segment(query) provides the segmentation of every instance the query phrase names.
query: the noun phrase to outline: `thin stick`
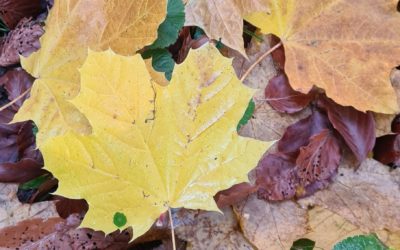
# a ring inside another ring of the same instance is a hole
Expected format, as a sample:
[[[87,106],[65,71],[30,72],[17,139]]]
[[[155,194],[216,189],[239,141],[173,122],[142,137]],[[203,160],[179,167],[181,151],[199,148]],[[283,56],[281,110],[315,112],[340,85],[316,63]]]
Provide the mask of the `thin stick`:
[[[281,46],[282,46],[282,41],[275,45],[275,46],[271,48],[255,61],[244,74],[241,78],[241,79],[239,80],[244,81],[250,73],[257,65],[260,62],[264,59],[274,51]]]
[[[20,95],[10,102],[0,108],[0,112],[11,106],[18,101],[28,94],[30,92],[31,88],[29,88]]]
[[[177,250],[176,249],[175,234],[173,221],[171,209],[169,206],[168,209],[169,217],[171,229],[172,239],[173,246],[173,250]]]

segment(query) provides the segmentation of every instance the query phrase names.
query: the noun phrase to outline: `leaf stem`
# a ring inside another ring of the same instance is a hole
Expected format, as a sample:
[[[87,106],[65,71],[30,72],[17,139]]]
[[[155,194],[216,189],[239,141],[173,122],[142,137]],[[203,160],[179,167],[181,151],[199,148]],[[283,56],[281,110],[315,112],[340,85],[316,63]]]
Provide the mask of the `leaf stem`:
[[[13,100],[8,103],[5,105],[1,107],[0,108],[0,112],[11,106],[18,101],[28,94],[30,92],[31,88],[29,88],[20,95]]]
[[[171,209],[168,205],[168,210],[170,223],[171,229],[172,242],[173,246],[173,250],[177,250],[176,249],[175,234],[173,221]]]
[[[271,48],[255,61],[243,75],[240,80],[243,81],[247,78],[250,73],[258,64],[259,63],[274,51],[281,46],[282,46],[282,42],[277,43],[275,46]]]

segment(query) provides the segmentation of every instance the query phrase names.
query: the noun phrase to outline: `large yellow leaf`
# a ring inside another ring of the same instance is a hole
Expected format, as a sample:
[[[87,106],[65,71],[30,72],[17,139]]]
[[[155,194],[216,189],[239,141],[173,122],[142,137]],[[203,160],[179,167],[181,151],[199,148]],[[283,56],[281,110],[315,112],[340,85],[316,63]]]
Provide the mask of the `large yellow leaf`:
[[[237,78],[231,65],[231,60],[221,56],[216,48],[208,45],[198,50],[192,51],[183,64],[176,66],[171,82],[167,87],[152,83],[144,62],[139,55],[128,57],[119,56],[110,51],[104,52],[91,52],[81,70],[82,85],[80,94],[72,101],[89,120],[93,127],[93,135],[83,136],[72,132],[48,140],[41,148],[45,161],[46,168],[60,180],[58,194],[74,198],[85,198],[90,207],[82,225],[110,232],[117,228],[113,223],[114,212],[121,212],[127,216],[127,225],[133,225],[135,238],[139,236],[149,228],[157,217],[169,207],[183,207],[195,209],[218,210],[212,197],[216,192],[229,187],[236,183],[246,181],[248,171],[255,167],[259,159],[271,143],[259,141],[238,136],[235,128],[243,114],[254,91],[244,86]]]
[[[245,56],[246,54],[244,50],[244,44],[242,36],[243,30],[243,16],[254,12],[267,10],[266,5],[260,0],[190,0],[187,4],[185,10],[185,26],[198,26],[202,28],[208,37],[212,39],[219,40],[221,39],[221,42],[229,47],[238,51]]]
[[[39,129],[38,137],[38,144],[53,136],[64,134],[69,131],[74,131],[85,134],[90,132],[91,128],[86,118],[67,100],[75,96],[79,90],[79,74],[78,69],[86,59],[88,47],[94,50],[104,50],[110,48],[119,53],[127,55],[134,54],[137,50],[150,43],[156,39],[158,25],[164,20],[166,9],[166,0],[115,0],[111,1],[103,0],[57,0],[54,5],[46,22],[45,35],[40,39],[41,49],[26,59],[22,57],[22,64],[25,70],[37,78],[31,92],[31,98],[26,101],[14,119],[14,123],[25,120],[34,120]]]
[[[391,69],[400,64],[400,15],[396,10],[397,0],[366,0],[362,1],[346,0],[311,0],[307,1],[287,0],[263,0],[270,4],[272,14],[257,13],[246,18],[251,22],[262,29],[263,33],[273,33],[281,38],[285,47],[286,61],[285,69],[289,77],[291,85],[297,90],[307,92],[315,85],[325,89],[327,95],[343,106],[350,105],[361,111],[370,110],[383,113],[395,113],[399,109],[397,104],[396,97],[389,78]]]

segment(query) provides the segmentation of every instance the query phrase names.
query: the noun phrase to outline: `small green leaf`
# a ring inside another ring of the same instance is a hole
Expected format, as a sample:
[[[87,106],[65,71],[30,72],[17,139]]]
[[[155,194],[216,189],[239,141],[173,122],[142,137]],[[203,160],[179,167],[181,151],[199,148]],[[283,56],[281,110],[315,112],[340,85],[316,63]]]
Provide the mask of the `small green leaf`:
[[[251,119],[253,114],[255,110],[255,104],[253,100],[254,99],[251,99],[245,112],[243,116],[239,122],[237,126],[237,131],[239,131],[241,127],[247,124],[250,119]]]
[[[315,242],[309,239],[303,238],[295,241],[290,249],[291,250],[313,250],[315,246]]]
[[[117,212],[114,214],[113,221],[114,225],[116,225],[118,227],[122,227],[127,223],[127,219],[125,215],[126,214],[120,213],[122,212]]]
[[[33,123],[32,132],[35,137],[36,137],[36,136],[38,132],[38,127],[34,124]]]
[[[152,59],[152,65],[155,71],[166,73],[165,74],[167,80],[171,80],[172,74],[175,64],[175,63],[170,52],[166,49],[155,49],[157,50],[153,50]]]
[[[41,185],[51,177],[49,174],[45,174],[36,178],[24,183],[19,186],[19,189],[24,190],[36,189],[40,187],[40,185]]]
[[[205,35],[205,32],[200,28],[198,27],[197,26],[193,35],[193,39],[196,40]]]
[[[377,237],[374,233],[369,235],[360,235],[352,237],[347,238],[344,240],[338,243],[334,246],[333,250],[350,250],[348,249],[355,250],[388,250],[389,248],[384,245]]]
[[[167,14],[166,18],[163,23],[161,23],[158,29],[158,37],[156,41],[148,47],[151,49],[161,48],[165,48],[174,43],[178,39],[180,29],[183,27],[185,20],[184,4],[183,4],[182,0],[169,0],[167,7]]]

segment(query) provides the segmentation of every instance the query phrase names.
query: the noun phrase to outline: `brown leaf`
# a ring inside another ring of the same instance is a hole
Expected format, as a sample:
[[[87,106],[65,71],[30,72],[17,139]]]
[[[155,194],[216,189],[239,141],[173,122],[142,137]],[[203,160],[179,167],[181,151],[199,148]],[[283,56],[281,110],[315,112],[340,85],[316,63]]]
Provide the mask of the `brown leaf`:
[[[224,208],[224,207],[236,204],[241,201],[248,197],[251,194],[257,191],[258,187],[253,185],[249,183],[239,183],[241,184],[237,184],[226,190],[221,191],[217,193],[214,197],[219,208]]]
[[[389,134],[392,132],[392,128],[391,126],[392,122],[396,116],[396,115],[381,114],[377,113],[373,113],[374,118],[375,122],[375,131],[376,137],[379,137],[384,135]]]
[[[37,21],[27,18],[23,18],[18,24],[16,28],[9,33],[8,33],[1,46],[0,61],[0,66],[7,66],[19,63],[20,59],[20,55],[27,57],[33,52],[39,49],[40,45],[39,38],[43,35],[44,31],[41,26]]]
[[[329,119],[333,126],[342,136],[346,143],[354,154],[359,162],[362,162],[373,148],[375,141],[375,123],[374,118],[371,112],[364,113],[356,110],[352,107],[344,107],[337,104],[327,98],[320,98],[318,102],[319,106],[326,110]]]
[[[335,174],[340,163],[341,155],[338,142],[332,132],[328,129],[324,129],[319,133],[311,137],[308,145],[300,148],[300,153],[296,161],[296,172],[300,179],[300,183],[305,187],[315,182],[324,182],[330,179]]]
[[[274,250],[289,249],[293,242],[295,240],[307,232],[307,212],[299,207],[294,201],[287,201],[276,203],[271,203],[258,199],[253,195],[246,201],[233,207],[238,219],[243,233],[248,240],[259,249],[269,249]]]
[[[298,179],[296,175],[295,168],[295,163],[284,154],[266,154],[260,161],[256,169],[256,183],[259,189],[257,193],[259,197],[268,200],[276,201],[279,200],[289,199],[294,197],[296,193],[296,188],[298,184]]]
[[[400,133],[400,115],[397,115],[393,120],[391,124],[391,132],[396,133]]]
[[[398,134],[391,134],[383,136],[377,138],[376,141],[375,146],[373,150],[374,154],[373,153],[374,159],[375,159],[380,162],[387,165],[392,164],[397,167],[399,167],[400,165],[400,135]]]
[[[322,206],[339,215],[358,227],[362,230],[371,231],[377,231],[381,229],[386,229],[393,232],[400,230],[400,213],[399,209],[400,203],[400,199],[399,184],[394,176],[389,172],[387,167],[372,159],[366,159],[356,171],[348,166],[344,165],[339,168],[339,172],[333,184],[327,189],[319,192],[308,198],[298,201],[304,206],[313,205]]]
[[[305,146],[309,143],[311,137],[319,133],[323,130],[330,127],[330,125],[327,116],[318,110],[314,109],[311,116],[301,120],[294,124],[288,127],[285,132],[278,144],[278,149],[279,151],[292,157],[296,159],[299,153],[300,147]]]
[[[265,95],[266,99],[271,106],[276,110],[283,113],[295,113],[305,108],[314,99],[315,95],[313,89],[307,94],[302,93],[294,90],[290,85],[286,74],[282,73],[275,77],[270,80],[265,90]]]
[[[36,17],[41,11],[41,0],[2,0],[0,3],[0,17],[10,29],[14,29],[14,28],[22,18],[27,17]]]
[[[188,242],[187,250],[215,249],[222,250],[229,250],[233,249],[238,250],[248,250],[253,249],[252,245],[247,241],[240,231],[238,223],[234,214],[231,208],[227,207],[222,210],[224,214],[217,212],[207,212],[181,209],[176,213],[174,215],[174,224],[177,226],[175,230],[177,237]]]

